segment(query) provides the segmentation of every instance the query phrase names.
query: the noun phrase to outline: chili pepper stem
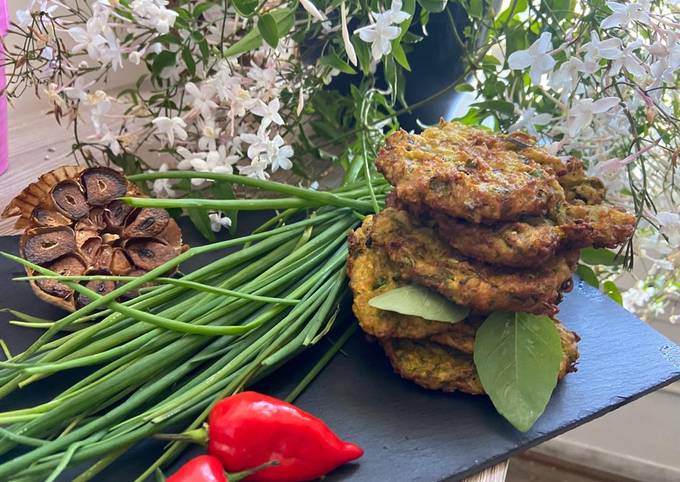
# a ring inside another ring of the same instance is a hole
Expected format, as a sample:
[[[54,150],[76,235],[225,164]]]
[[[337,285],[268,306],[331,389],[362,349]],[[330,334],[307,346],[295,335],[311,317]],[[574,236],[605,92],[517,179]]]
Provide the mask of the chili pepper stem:
[[[227,478],[228,482],[237,482],[244,479],[249,476],[263,469],[279,465],[279,460],[272,460],[257,467],[239,472],[233,473],[227,473]]]
[[[177,434],[156,434],[154,437],[161,440],[165,440],[189,442],[205,446],[207,445],[209,440],[207,428],[202,427],[192,430]]]

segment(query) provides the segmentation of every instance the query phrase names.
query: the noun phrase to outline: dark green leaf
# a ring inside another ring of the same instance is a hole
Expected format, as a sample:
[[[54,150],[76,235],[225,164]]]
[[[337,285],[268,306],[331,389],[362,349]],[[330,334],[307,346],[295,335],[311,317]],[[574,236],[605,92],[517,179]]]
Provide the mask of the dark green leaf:
[[[470,16],[474,18],[482,18],[483,14],[483,0],[469,0],[469,7],[467,11]]]
[[[257,27],[265,41],[274,49],[278,44],[279,39],[279,35],[276,22],[274,18],[271,14],[265,14],[260,16],[257,23]]]
[[[501,100],[489,100],[471,104],[471,106],[476,107],[480,109],[485,109],[496,112],[511,116],[514,114],[514,107],[513,103],[507,101]]]
[[[209,47],[207,40],[203,39],[198,43],[199,49],[201,53],[204,64],[207,64],[207,62],[210,56],[210,52]]]
[[[187,213],[191,221],[198,231],[209,241],[214,242],[215,240],[215,234],[212,230],[210,221],[207,210],[198,208],[191,208],[187,209]]]
[[[495,22],[497,28],[502,28],[503,24],[507,23],[510,19],[515,17],[518,14],[527,10],[528,6],[527,0],[517,0],[510,3],[509,7],[498,15]]]
[[[319,63],[322,65],[328,65],[342,72],[349,74],[355,74],[356,72],[353,67],[342,59],[335,51],[331,51],[329,54],[324,56],[320,58]]]
[[[608,296],[621,305],[623,304],[622,295],[620,291],[616,285],[613,281],[608,280],[603,283],[603,290]]]
[[[400,43],[395,41],[392,45],[392,55],[397,62],[405,69],[410,72],[411,68],[403,48]]]
[[[430,12],[436,13],[441,12],[445,9],[448,0],[418,0],[418,2],[421,6],[421,7]]]
[[[577,267],[576,274],[587,283],[596,288],[599,288],[599,281],[597,276],[593,270],[589,266],[579,263]]]
[[[418,316],[429,320],[453,323],[458,322],[466,318],[469,313],[469,308],[463,307],[452,302],[435,292],[418,285],[408,285],[388,291],[369,300],[368,305],[383,310],[396,312],[405,315]]]
[[[176,54],[177,53],[165,50],[155,56],[152,66],[152,74],[159,75],[165,67],[166,68],[172,66],[176,64]]]
[[[474,362],[482,385],[499,413],[507,419],[517,429],[524,432],[528,431],[545,409],[556,384],[562,356],[560,337],[554,321],[548,317],[522,313],[495,312],[485,320],[477,331],[475,338]]]
[[[224,57],[233,57],[258,48],[262,45],[262,38],[259,29],[253,29],[245,35],[237,42],[235,43],[224,52]],[[276,20],[277,31],[280,38],[284,37],[292,28],[294,21],[294,15],[292,10],[286,9],[276,9],[269,14]]]
[[[371,67],[371,54],[367,43],[360,40],[357,36],[354,36],[350,39],[353,45],[358,59],[359,65],[362,71],[366,76],[370,75]]]
[[[193,14],[194,18],[199,18],[202,14],[213,6],[213,4],[208,2],[204,2],[199,4],[194,7]]]
[[[458,92],[473,92],[475,88],[471,85],[467,83],[461,83],[454,88]]]
[[[255,11],[257,7],[259,2],[256,0],[233,0],[232,4],[233,4],[237,11],[242,15],[246,17],[250,17]]]
[[[191,51],[188,47],[182,48],[182,57],[187,67],[188,72],[193,76],[196,72],[196,64],[193,58],[193,55]]]
[[[581,261],[590,265],[602,265],[613,266],[621,264],[623,261],[623,257],[617,257],[616,252],[603,248],[585,248],[581,250]]]

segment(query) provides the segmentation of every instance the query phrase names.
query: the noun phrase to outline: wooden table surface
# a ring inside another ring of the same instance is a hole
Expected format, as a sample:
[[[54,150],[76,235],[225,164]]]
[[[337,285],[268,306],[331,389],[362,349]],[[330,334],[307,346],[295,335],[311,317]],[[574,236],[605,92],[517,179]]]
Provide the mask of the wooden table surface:
[[[16,121],[12,121],[12,113],[10,110],[9,135],[9,144],[10,155],[9,170],[0,176],[0,211],[2,211],[9,201],[27,185],[43,173],[62,165],[73,164],[73,159],[70,155],[71,140],[68,130],[61,126],[57,125],[53,118],[48,116],[27,117]],[[506,474],[508,462],[504,461],[465,480],[465,482],[504,482]],[[18,234],[12,227],[14,220],[0,220],[0,235]]]

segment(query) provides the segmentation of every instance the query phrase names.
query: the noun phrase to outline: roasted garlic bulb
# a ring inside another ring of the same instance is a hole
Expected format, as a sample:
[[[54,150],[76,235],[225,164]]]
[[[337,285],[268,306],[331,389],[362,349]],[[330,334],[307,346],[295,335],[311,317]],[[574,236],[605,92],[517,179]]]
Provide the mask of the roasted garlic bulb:
[[[15,228],[25,228],[20,240],[20,254],[27,260],[63,275],[109,274],[138,276],[175,257],[185,249],[180,228],[164,209],[150,208],[135,209],[116,199],[124,195],[141,195],[119,171],[105,167],[82,168],[77,166],[65,166],[44,174],[10,202],[3,212],[2,217],[19,216]],[[78,294],[64,284],[54,280],[37,280],[30,285],[41,299],[71,311],[89,302],[88,298]],[[117,286],[113,281],[87,281],[85,285],[100,294],[106,294]]]

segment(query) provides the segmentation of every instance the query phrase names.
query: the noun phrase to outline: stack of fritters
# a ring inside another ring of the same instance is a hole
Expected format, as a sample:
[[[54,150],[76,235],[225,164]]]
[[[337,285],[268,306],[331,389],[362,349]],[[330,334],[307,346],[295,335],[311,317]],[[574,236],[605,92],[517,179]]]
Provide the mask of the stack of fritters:
[[[571,277],[583,246],[614,247],[628,239],[634,230],[635,216],[602,204],[605,192],[600,180],[586,176],[582,162],[573,159],[565,163],[534,145],[534,138],[521,134],[502,136],[454,123],[441,123],[417,136],[401,131],[389,136],[375,163],[394,188],[384,211],[368,218],[350,237],[349,275],[354,297],[353,308],[363,330],[380,341],[397,373],[427,388],[483,394],[473,361],[474,337],[479,325],[491,311],[527,312],[555,317],[562,292],[571,290]],[[432,289],[455,303],[471,308],[471,316],[455,325],[382,310],[370,306],[367,301],[391,289],[413,283]],[[562,340],[563,358],[559,378],[575,367],[578,336],[555,321]]]

